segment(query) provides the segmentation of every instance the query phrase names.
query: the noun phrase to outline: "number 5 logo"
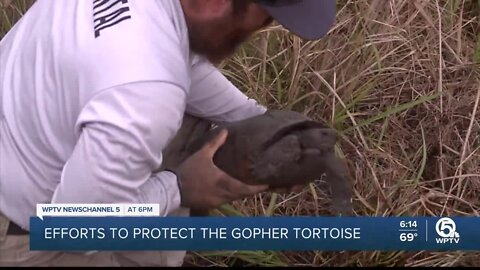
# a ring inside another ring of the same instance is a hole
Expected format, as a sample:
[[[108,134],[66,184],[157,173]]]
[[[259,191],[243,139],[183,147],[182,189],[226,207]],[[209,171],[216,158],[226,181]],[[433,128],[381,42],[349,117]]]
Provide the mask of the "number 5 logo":
[[[439,236],[444,238],[448,238],[455,237],[456,225],[454,221],[452,219],[445,217],[437,221],[436,226],[436,231]]]

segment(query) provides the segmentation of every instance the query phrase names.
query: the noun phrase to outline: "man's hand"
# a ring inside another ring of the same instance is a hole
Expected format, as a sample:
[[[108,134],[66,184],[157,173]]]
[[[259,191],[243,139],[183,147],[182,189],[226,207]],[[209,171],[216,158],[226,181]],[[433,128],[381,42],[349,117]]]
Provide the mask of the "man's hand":
[[[177,170],[181,188],[181,205],[188,208],[201,210],[214,209],[226,203],[252,196],[258,193],[266,191],[269,189],[268,185],[248,185],[230,176],[215,165],[213,159],[216,152],[224,143],[228,135],[227,130],[223,130],[216,137],[209,142],[201,149],[184,161]]]

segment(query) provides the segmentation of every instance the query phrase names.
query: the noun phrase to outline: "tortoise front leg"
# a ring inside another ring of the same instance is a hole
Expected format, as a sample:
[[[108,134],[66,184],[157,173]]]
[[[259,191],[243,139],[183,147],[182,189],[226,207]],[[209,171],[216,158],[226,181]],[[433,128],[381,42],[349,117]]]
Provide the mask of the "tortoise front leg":
[[[327,180],[330,185],[332,193],[332,208],[336,211],[338,215],[345,216],[351,216],[353,213],[352,199],[353,191],[353,184],[350,178],[348,173],[348,169],[345,163],[342,159],[338,158],[333,154],[326,156],[324,161],[325,165]]]

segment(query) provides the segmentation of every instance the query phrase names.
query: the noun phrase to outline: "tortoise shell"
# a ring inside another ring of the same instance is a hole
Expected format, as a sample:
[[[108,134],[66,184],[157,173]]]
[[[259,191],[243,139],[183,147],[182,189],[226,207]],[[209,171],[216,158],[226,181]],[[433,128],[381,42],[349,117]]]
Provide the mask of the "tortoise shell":
[[[219,148],[214,157],[214,163],[221,169],[233,177],[248,184],[266,184],[272,187],[289,187],[294,185],[305,184],[321,178],[325,175],[331,187],[335,207],[339,211],[344,213],[349,212],[352,189],[348,178],[346,165],[335,156],[336,132],[323,123],[313,120],[297,112],[280,110],[269,110],[265,114],[239,121],[224,124],[217,127],[195,142],[189,148],[189,152],[193,153],[198,150],[220,132],[225,127],[228,131],[228,136],[225,143]]]

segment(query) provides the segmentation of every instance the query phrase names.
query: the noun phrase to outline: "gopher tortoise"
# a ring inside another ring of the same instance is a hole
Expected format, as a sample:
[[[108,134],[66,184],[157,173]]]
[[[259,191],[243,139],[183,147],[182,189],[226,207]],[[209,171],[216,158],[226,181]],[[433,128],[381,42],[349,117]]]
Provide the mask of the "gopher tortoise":
[[[269,110],[264,114],[243,120],[220,125],[210,130],[186,146],[187,154],[193,154],[220,132],[225,127],[228,131],[227,141],[219,148],[214,157],[214,162],[218,167],[239,180],[251,185],[265,184],[275,187],[289,187],[301,184],[306,184],[325,176],[331,188],[332,204],[335,211],[341,215],[350,215],[352,211],[351,201],[352,193],[352,184],[348,175],[348,168],[342,159],[336,157],[334,148],[336,143],[336,132],[321,122],[312,120],[300,113],[283,110]]]

